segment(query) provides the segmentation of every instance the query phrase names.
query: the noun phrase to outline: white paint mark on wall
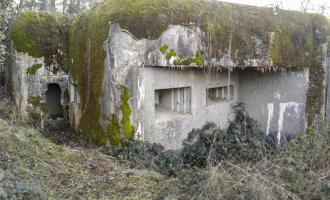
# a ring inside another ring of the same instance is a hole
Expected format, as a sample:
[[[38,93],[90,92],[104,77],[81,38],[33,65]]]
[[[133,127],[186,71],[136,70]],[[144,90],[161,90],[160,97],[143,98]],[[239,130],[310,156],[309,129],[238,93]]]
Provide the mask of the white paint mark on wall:
[[[138,78],[138,94],[137,98],[138,100],[137,105],[138,103],[137,108],[139,110],[143,104],[144,100],[144,87],[143,80],[141,83],[140,78],[139,76]]]
[[[140,121],[137,129],[137,130],[135,134],[135,139],[144,141],[144,135],[143,134],[141,122]]]
[[[279,117],[278,124],[278,132],[277,137],[278,143],[280,143],[281,137],[281,135],[283,131],[284,114],[285,114],[287,108],[291,108],[293,107],[296,114],[297,116],[299,113],[299,107],[300,103],[293,102],[290,102],[286,103],[280,103]]]
[[[273,103],[268,103],[267,108],[268,106],[268,113],[267,128],[266,135],[269,135],[270,125],[270,123],[273,117],[274,105]]]

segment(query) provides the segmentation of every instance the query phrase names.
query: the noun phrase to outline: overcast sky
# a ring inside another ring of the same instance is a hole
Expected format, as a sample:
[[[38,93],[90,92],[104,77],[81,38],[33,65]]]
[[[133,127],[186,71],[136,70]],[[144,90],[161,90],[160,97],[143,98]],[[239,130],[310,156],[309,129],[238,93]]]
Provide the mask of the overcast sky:
[[[282,8],[282,5],[284,9],[301,10],[301,2],[306,2],[309,0],[219,0],[222,1],[236,3],[244,4],[248,5],[267,6],[275,5],[278,3]],[[330,17],[330,0],[310,0],[310,3],[308,4],[309,12],[321,12],[319,8],[323,6],[326,8],[324,14]]]

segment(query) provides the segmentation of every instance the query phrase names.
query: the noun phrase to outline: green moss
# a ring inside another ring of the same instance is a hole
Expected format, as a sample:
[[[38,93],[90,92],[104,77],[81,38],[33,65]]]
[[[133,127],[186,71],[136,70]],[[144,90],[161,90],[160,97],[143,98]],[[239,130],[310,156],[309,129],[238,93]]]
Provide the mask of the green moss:
[[[168,48],[169,48],[168,45],[164,44],[166,45],[164,45],[160,47],[160,51],[161,51],[163,55],[166,55]]]
[[[121,101],[120,110],[122,115],[121,124],[119,124],[119,122],[118,118],[116,114],[112,114],[110,121],[110,123],[107,128],[107,132],[109,141],[111,145],[117,145],[122,143],[123,141],[128,140],[132,140],[134,137],[134,128],[131,124],[131,109],[129,105],[129,98],[130,100],[128,89],[127,87],[123,87],[123,91],[121,97]],[[122,129],[123,133],[121,131]]]
[[[35,12],[26,12],[19,15],[13,26],[11,30],[11,36],[15,44],[16,49],[18,52],[27,53],[31,56],[35,58],[39,58],[44,57],[46,66],[52,65],[58,68],[63,68],[67,50],[67,32],[66,19],[64,15],[56,14],[52,14],[44,12],[37,13]]]
[[[35,108],[40,107],[42,98],[39,96],[30,96],[28,99],[28,103],[29,103]]]
[[[121,123],[124,133],[125,139],[126,139],[130,140],[134,138],[134,132],[135,132],[133,127],[131,124],[131,109],[128,102],[130,97],[129,98],[128,88],[126,87],[124,87],[123,92],[121,96],[121,104],[120,109],[122,114],[122,118]]]
[[[111,118],[110,122],[111,121],[107,128],[108,132],[108,137],[111,145],[117,145],[121,143],[122,141],[122,139],[120,131],[120,127],[117,116],[114,114],[112,114]]]
[[[103,48],[103,42],[108,38],[109,20],[99,8],[98,9],[84,13],[78,18],[73,21],[70,31],[69,58],[67,62],[74,80],[77,82],[77,88],[81,98],[80,107],[82,112],[79,124],[79,129],[87,138],[91,130],[96,129],[104,134],[97,134],[107,140],[108,140],[107,132],[103,131],[102,127],[100,126],[99,121],[101,116],[100,112],[100,99],[102,95],[102,85],[104,69],[105,52]]]
[[[184,55],[179,55],[179,58],[175,59],[172,63],[176,66],[188,66],[194,63],[199,67],[203,67],[204,65],[204,58],[198,51],[195,56],[192,58],[188,56]],[[161,45],[160,50],[163,54],[164,55],[166,55],[166,60],[168,61],[173,57],[177,56],[177,54],[174,49],[171,49],[168,53],[168,48],[170,47],[166,44],[162,46]]]
[[[199,53],[197,53],[194,59],[194,61],[198,67],[203,67],[204,65],[204,57]]]
[[[305,110],[307,121],[308,127],[312,129],[315,125],[316,120],[322,115],[322,111],[321,110],[322,106],[324,103],[324,87],[325,73],[324,69],[322,65],[322,61],[314,57],[310,58],[314,60],[311,61],[312,66],[309,69],[309,84],[307,92],[306,106]],[[318,49],[314,49],[315,51]]]
[[[173,62],[174,65],[179,66],[177,65],[184,66],[188,66],[194,63],[195,63],[197,67],[203,67],[204,65],[204,58],[201,54],[197,53],[193,58],[186,56],[180,56],[177,60],[176,58]]]
[[[108,143],[107,135],[106,137],[104,134],[103,129],[97,127],[97,128],[91,130],[91,134],[89,135],[85,135],[85,137],[90,138],[94,143],[104,145]]]
[[[279,30],[275,32],[275,42],[271,44],[270,52],[270,56],[273,61],[273,64],[276,66],[290,67],[292,64],[290,58],[293,58],[293,49],[294,47],[292,41],[289,34],[283,30]]]
[[[175,59],[173,62],[173,64],[177,66],[177,65],[181,65],[182,63],[180,59]]]
[[[98,6],[82,15],[74,25],[73,29],[80,32],[75,35],[80,41],[83,49],[88,47],[87,43],[83,44],[89,37],[106,39],[107,26],[109,21],[119,23],[123,28],[127,29],[138,38],[158,38],[163,31],[171,24],[181,24],[186,25],[191,22],[196,24],[201,27],[206,34],[205,41],[208,46],[208,56],[216,58],[222,58],[225,54],[230,53],[232,58],[237,64],[242,65],[249,56],[254,55],[255,41],[254,37],[261,39],[264,44],[268,44],[270,38],[268,32],[276,32],[278,37],[276,37],[274,44],[270,46],[269,53],[276,67],[286,68],[291,66],[296,67],[300,67],[304,62],[301,61],[308,50],[307,39],[307,34],[325,25],[328,26],[329,22],[319,15],[291,11],[277,10],[275,15],[272,8],[253,7],[235,4],[231,4],[214,1],[186,0],[165,0],[160,2],[151,0],[106,0]],[[14,37],[21,39],[23,43],[36,44],[36,41],[27,34],[22,37]],[[165,45],[160,48],[163,54],[167,54],[168,61],[172,56],[173,51],[169,54]],[[324,40],[324,31],[321,31],[318,38]],[[29,18],[31,13],[24,18]],[[84,32],[82,31],[90,29],[90,31]],[[94,23],[89,23],[91,19]],[[34,54],[40,54],[40,50],[38,52]],[[33,48],[32,52],[37,49]]]
[[[27,69],[26,74],[29,75],[35,75],[38,70],[39,69],[44,65],[41,64],[35,64],[33,65]]]
[[[307,51],[310,53],[314,53],[314,43],[313,39],[314,41],[313,35],[314,34],[310,33],[306,36],[305,40],[307,48]]]
[[[173,57],[176,56],[176,53],[174,49],[171,49],[166,55],[166,60],[170,61],[169,60]]]

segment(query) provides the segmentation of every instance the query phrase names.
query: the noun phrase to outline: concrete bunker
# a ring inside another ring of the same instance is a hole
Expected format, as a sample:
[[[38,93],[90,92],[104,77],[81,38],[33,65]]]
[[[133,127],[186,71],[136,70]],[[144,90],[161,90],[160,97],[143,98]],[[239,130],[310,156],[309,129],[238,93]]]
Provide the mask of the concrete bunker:
[[[181,87],[183,88],[179,88],[161,89],[155,90],[155,108],[156,120],[169,120],[179,116],[182,116],[184,114],[191,114],[191,88],[189,87]]]
[[[66,43],[67,36],[58,35],[58,39],[69,46],[69,52],[54,45],[54,51],[39,56],[51,61],[59,49],[67,53],[66,62],[60,59],[55,63],[44,63],[48,66],[52,65],[59,66],[65,63],[70,74],[57,72],[56,74],[39,71],[34,77],[26,79],[26,70],[35,64],[39,55],[23,57],[21,53],[32,53],[47,37],[31,34],[29,27],[22,26],[41,18],[49,18],[47,13],[24,14],[13,27],[12,34],[16,49],[13,54],[20,53],[12,71],[17,72],[13,78],[13,91],[17,91],[14,98],[21,113],[25,114],[28,97],[41,97],[41,104],[45,103],[49,83],[58,83],[61,89],[61,103],[64,119],[70,121],[75,130],[98,143],[106,143],[118,134],[109,133],[109,126],[122,127],[130,132],[132,123],[136,131],[135,135],[137,139],[160,143],[168,148],[177,149],[181,147],[182,142],[193,128],[199,128],[209,121],[215,122],[219,127],[225,127],[235,114],[231,108],[232,104],[238,101],[244,102],[250,115],[261,123],[266,133],[277,133],[279,137],[287,132],[303,132],[306,124],[311,127],[318,116],[323,115],[329,102],[324,89],[329,75],[325,70],[330,62],[324,62],[329,55],[327,43],[330,32],[328,20],[321,16],[276,9],[275,15],[272,8],[262,8],[216,2],[206,2],[202,5],[198,2],[167,1],[158,8],[144,15],[139,12],[131,12],[132,8],[147,9],[154,6],[152,1],[139,0],[127,2],[108,0],[75,20],[70,29],[70,43]],[[33,47],[21,42],[22,35],[37,41]],[[67,26],[61,20],[57,33],[65,33]],[[195,9],[183,18],[182,13],[187,11],[186,6]],[[123,8],[109,11],[108,7]],[[146,22],[137,27],[141,19]],[[125,96],[121,88],[127,89]],[[46,31],[49,26],[42,26]],[[53,21],[57,23],[57,16]],[[72,83],[68,82],[70,76]],[[41,47],[40,52],[45,52]]]
[[[63,114],[61,102],[61,94],[62,92],[60,87],[59,84],[55,83],[50,83],[49,85],[48,83],[48,88],[46,92],[46,97],[45,110],[48,116],[48,118],[52,119],[63,118]]]

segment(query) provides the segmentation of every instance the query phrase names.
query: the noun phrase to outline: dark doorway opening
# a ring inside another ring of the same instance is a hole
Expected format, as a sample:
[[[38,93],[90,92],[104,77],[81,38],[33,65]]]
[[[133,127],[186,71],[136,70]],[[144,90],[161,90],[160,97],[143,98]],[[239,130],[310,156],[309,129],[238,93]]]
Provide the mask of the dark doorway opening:
[[[52,84],[48,84],[48,89],[46,93],[46,102],[45,106],[46,112],[48,115],[48,117],[52,119],[63,118],[62,108],[61,101],[61,89],[59,85],[55,83],[50,83]]]

